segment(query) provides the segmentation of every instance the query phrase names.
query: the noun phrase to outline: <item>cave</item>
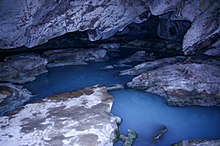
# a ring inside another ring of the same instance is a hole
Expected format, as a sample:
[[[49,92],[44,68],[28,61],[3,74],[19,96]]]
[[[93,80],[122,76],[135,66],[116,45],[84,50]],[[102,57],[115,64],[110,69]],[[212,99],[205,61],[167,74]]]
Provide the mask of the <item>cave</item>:
[[[0,0],[0,7],[0,124],[0,143],[4,146],[42,145],[57,146],[186,146],[220,146],[220,141],[220,28],[220,1],[212,0],[208,1],[166,0],[98,0],[34,0]]]

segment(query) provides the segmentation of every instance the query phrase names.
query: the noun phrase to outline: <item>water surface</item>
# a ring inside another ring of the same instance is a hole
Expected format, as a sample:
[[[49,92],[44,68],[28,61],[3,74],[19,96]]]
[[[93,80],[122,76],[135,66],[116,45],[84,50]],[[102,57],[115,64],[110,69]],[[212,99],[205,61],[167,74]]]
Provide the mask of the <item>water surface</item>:
[[[200,107],[196,106],[192,107],[173,107],[166,105],[165,101],[163,98],[153,94],[142,92],[144,91],[128,90],[122,90],[120,91],[112,91],[111,94],[115,97],[113,106],[112,111],[113,114],[122,117],[122,123],[119,128],[119,129],[123,134],[127,134],[127,129],[132,129],[138,133],[138,137],[135,141],[134,146],[167,146],[184,139],[220,139],[220,108],[214,107]],[[158,129],[164,125],[169,129],[162,139],[156,143],[152,142],[152,137]],[[116,146],[120,146],[122,144],[116,144]]]
[[[220,138],[220,108],[208,107],[173,107],[167,106],[163,98],[152,94],[134,90],[121,90],[117,91],[112,91],[111,94],[115,97],[113,106],[112,113],[121,117],[123,120],[119,130],[126,135],[128,129],[134,130],[139,134],[133,146],[166,146],[184,139],[193,139],[197,138],[214,139]],[[103,62],[101,63],[93,63],[89,65],[77,66],[68,66],[49,68],[48,72],[37,77],[35,81],[23,85],[36,95],[34,99],[42,98],[53,94],[82,88],[97,84],[106,85],[110,85],[118,83],[120,84],[124,84],[131,80],[133,77],[126,76],[122,77],[118,76],[120,69],[104,70],[102,68],[114,62]],[[163,125],[168,126],[168,131],[161,141],[157,143],[152,143],[151,139],[152,135]],[[119,142],[116,146],[122,145]]]

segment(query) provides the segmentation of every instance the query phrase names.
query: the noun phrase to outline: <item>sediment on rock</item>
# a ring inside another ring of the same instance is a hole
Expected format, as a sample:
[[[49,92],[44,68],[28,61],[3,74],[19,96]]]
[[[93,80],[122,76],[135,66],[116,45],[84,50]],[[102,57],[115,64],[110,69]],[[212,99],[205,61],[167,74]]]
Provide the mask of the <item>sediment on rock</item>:
[[[116,118],[112,117],[110,113],[112,105],[113,99],[107,92],[105,87],[94,86],[83,89],[75,91],[70,92],[66,92],[49,97],[41,101],[25,105],[23,109],[12,115],[0,117],[1,128],[0,139],[2,145],[62,145],[66,145],[103,146],[112,146],[114,137],[113,136],[114,130],[117,130]]]

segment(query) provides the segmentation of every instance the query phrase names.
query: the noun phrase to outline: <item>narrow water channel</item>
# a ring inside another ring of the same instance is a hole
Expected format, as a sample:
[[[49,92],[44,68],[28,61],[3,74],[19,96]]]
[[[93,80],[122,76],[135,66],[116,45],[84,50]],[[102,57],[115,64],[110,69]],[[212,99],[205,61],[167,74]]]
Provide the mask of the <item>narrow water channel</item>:
[[[122,117],[122,122],[119,128],[122,133],[127,134],[127,129],[131,129],[137,132],[138,137],[135,141],[134,146],[166,146],[184,139],[206,138],[215,139],[220,138],[220,108],[212,107],[173,107],[167,106],[163,98],[149,93],[135,90],[126,89],[124,90],[113,91],[109,93],[114,96],[114,102],[112,110],[112,114]],[[131,80],[132,77],[126,76],[118,76],[120,69],[105,70],[101,69],[112,62],[103,62],[101,63],[93,63],[89,65],[79,66],[68,66],[49,68],[49,72],[38,76],[35,81],[24,84],[25,87],[35,94],[33,100],[48,96],[53,94],[77,89],[86,87],[97,84],[105,85],[120,84],[124,84]],[[151,139],[153,134],[163,125],[167,125],[168,131],[162,139],[157,143],[153,143]],[[120,142],[114,145],[117,146],[121,146]]]

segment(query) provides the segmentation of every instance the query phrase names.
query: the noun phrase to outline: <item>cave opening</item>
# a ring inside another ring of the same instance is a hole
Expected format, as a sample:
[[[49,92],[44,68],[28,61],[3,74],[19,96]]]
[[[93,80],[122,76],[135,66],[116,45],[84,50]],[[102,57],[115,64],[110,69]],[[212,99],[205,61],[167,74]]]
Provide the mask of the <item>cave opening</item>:
[[[16,2],[17,8],[10,11],[7,0],[0,4],[0,22],[0,124],[0,140],[3,145],[22,145],[26,144],[35,145],[71,145],[94,146],[98,145],[105,146],[166,146],[170,145],[177,146],[195,145],[214,146],[220,144],[220,107],[220,92],[219,23],[218,19],[219,3],[214,2],[201,5],[200,1],[188,3],[156,1],[149,2],[145,0],[131,1],[116,0],[116,4],[109,1],[99,2],[89,1],[81,2],[57,0],[48,2],[30,3],[25,4]]]

